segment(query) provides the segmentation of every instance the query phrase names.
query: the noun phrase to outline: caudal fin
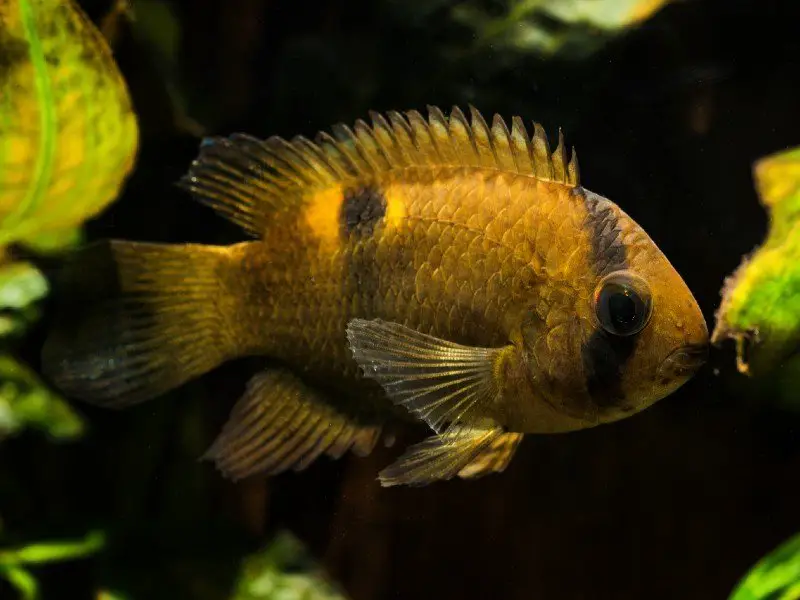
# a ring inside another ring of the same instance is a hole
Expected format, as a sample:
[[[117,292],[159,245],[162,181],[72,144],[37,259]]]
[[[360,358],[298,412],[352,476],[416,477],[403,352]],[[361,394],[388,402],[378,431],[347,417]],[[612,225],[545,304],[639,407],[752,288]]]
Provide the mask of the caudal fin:
[[[111,241],[91,245],[80,251],[63,270],[56,297],[61,302],[55,322],[42,350],[42,372],[65,394],[98,405],[121,407],[139,403],[158,396],[212,369],[236,354],[236,337],[229,324],[234,321],[223,313],[235,300],[224,289],[225,273],[230,273],[232,254],[230,248],[201,245],[172,245]]]

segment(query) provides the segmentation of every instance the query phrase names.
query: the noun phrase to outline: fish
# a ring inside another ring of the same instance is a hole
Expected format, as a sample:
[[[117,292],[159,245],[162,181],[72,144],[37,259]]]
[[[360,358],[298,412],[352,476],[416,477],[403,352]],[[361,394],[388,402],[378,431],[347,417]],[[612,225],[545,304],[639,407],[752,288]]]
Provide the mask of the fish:
[[[568,152],[561,129],[555,151],[538,122],[529,135],[520,116],[508,123],[495,113],[491,126],[471,104],[467,114],[455,105],[447,116],[439,109],[369,112],[371,124],[360,118],[352,127],[340,123],[314,137],[260,139],[243,133],[203,138],[196,158],[176,185],[241,228],[243,240],[227,246],[107,240],[81,248],[63,269],[82,298],[61,310],[42,348],[42,371],[65,395],[104,407],[121,408],[149,401],[238,357],[263,356],[266,365],[252,377],[204,457],[230,480],[304,470],[320,457],[365,456],[400,423],[418,423],[430,432],[377,474],[381,486],[420,486],[455,478],[470,480],[506,470],[525,435],[571,432],[617,421],[647,408],[685,383],[707,361],[708,331],[701,310],[685,282],[649,235],[615,203],[582,187],[576,151]]]

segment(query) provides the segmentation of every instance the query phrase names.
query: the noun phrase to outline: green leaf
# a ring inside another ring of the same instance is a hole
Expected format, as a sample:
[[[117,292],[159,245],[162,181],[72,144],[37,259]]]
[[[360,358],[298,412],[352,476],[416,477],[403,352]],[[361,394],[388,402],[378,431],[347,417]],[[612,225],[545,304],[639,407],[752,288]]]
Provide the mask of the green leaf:
[[[453,20],[474,29],[477,47],[505,48],[521,53],[532,53],[544,55],[567,54],[582,57],[592,53],[602,46],[603,42],[650,17],[670,0],[520,0],[505,2],[505,12],[498,17],[485,11],[485,3],[473,1],[458,3],[452,10]]]
[[[0,565],[5,566],[27,564],[40,564],[81,558],[94,553],[103,548],[105,544],[105,534],[101,531],[90,531],[82,540],[72,541],[50,541],[33,543],[14,550],[0,550]]]
[[[96,596],[96,600],[129,600],[129,596],[124,595],[116,590],[103,589],[98,591]]]
[[[61,230],[49,231],[41,233],[24,240],[24,245],[39,254],[48,255],[72,248],[80,244],[83,240],[83,230],[79,227],[74,227]]]
[[[0,564],[40,564],[81,558],[94,553],[101,549],[105,544],[105,534],[100,531],[92,531],[87,534],[84,539],[76,541],[51,541],[34,543],[12,551],[0,551]]]
[[[8,56],[0,73],[0,248],[16,243],[47,244],[59,240],[60,236],[98,214],[115,199],[134,166],[139,144],[138,124],[126,84],[101,33],[74,0],[51,1],[15,0],[12,11],[0,20],[4,51]]]
[[[34,427],[44,432],[55,440],[71,440],[80,437],[84,432],[85,426],[82,418],[63,399],[51,392],[43,385],[32,371],[18,362],[10,356],[0,354],[0,439],[18,431],[24,427]]]
[[[31,264],[24,262],[15,262],[0,266],[0,310],[7,309],[16,310],[21,309],[46,296],[48,289],[47,281],[41,273]]]
[[[730,596],[728,600],[800,600],[800,535],[796,535],[759,561],[746,575],[739,583]]]
[[[26,600],[36,600],[39,596],[38,589],[38,585],[33,575],[23,568],[13,565],[4,566],[0,564],[0,575],[12,584],[20,594],[21,599]]]
[[[231,600],[345,600],[345,596],[326,580],[320,568],[316,566],[300,541],[288,532],[281,532],[259,553],[246,558],[244,562]]]
[[[755,375],[772,371],[800,349],[800,147],[793,150],[762,159],[755,164],[754,173],[761,201],[769,212],[770,222],[766,240],[753,254],[745,259],[732,276],[727,279],[722,291],[722,300],[712,338],[716,345],[728,339],[736,341],[738,367],[741,372]]]

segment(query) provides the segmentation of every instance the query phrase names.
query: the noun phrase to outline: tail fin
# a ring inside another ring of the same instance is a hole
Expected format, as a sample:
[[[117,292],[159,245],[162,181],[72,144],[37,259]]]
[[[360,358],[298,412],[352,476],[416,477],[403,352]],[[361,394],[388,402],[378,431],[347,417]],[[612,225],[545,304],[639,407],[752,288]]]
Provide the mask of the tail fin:
[[[67,264],[57,285],[55,297],[61,302],[54,326],[42,350],[42,371],[66,395],[109,407],[122,407],[139,403],[158,396],[208,371],[236,355],[236,336],[229,325],[235,321],[221,312],[235,300],[224,288],[225,273],[230,273],[233,255],[230,248],[200,245],[168,245],[113,241],[94,244],[83,249]]]

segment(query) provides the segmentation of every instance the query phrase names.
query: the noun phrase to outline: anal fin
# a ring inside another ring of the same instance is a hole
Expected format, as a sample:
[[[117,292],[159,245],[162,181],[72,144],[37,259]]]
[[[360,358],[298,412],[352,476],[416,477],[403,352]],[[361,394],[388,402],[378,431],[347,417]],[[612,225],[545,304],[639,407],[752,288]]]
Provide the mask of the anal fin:
[[[337,460],[349,450],[359,456],[366,456],[372,451],[381,433],[380,424],[362,424],[339,412],[320,394],[287,371],[275,370],[256,374],[250,381],[244,394],[236,404],[220,435],[202,458],[213,461],[224,476],[236,481],[255,474],[275,475],[288,470],[302,471],[323,454]]]
[[[381,472],[379,476],[382,486],[386,487],[398,485],[423,486],[437,481],[451,479],[456,476],[463,478],[476,478],[490,473],[503,471],[510,461],[518,445],[522,438],[522,434],[505,432],[499,427],[473,427],[455,425],[447,436],[434,435],[411,447],[392,464]]]
[[[473,479],[504,471],[514,456],[518,447],[524,436],[522,433],[509,432],[498,436],[473,459],[469,464],[459,471],[458,476],[463,479]]]

